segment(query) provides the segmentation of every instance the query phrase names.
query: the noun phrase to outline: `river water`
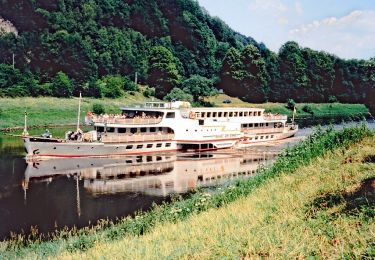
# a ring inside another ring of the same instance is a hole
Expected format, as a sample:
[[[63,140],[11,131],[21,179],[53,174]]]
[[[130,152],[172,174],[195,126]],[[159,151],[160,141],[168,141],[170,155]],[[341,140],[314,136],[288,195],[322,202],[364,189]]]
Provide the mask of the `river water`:
[[[270,165],[276,158],[278,153],[287,146],[297,143],[312,132],[314,128],[304,128],[299,131],[295,137],[286,140],[270,143],[241,150],[224,150],[215,152],[195,154],[184,153],[178,154],[174,153],[124,157],[118,158],[55,159],[31,163],[26,161],[22,140],[17,137],[0,135],[0,240],[9,237],[11,232],[28,234],[31,227],[37,228],[39,232],[45,233],[66,227],[81,227],[96,223],[100,219],[114,219],[125,216],[134,215],[137,211],[149,209],[153,203],[159,204],[170,199],[175,194],[185,194],[197,188],[214,186],[228,183],[239,178],[250,178],[255,175],[258,167],[262,165]],[[68,129],[61,128],[50,130],[54,135],[61,136]],[[375,122],[368,122],[369,127],[375,129]],[[29,134],[38,134],[42,130],[34,130]],[[344,125],[335,125],[337,129]]]

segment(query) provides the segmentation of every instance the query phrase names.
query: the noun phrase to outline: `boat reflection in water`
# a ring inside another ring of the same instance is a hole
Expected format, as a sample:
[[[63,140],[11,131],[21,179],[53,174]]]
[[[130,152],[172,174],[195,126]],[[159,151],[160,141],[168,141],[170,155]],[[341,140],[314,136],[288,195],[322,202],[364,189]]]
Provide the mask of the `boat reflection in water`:
[[[27,187],[33,180],[39,180],[53,181],[53,177],[61,175],[72,176],[78,176],[77,180],[83,180],[84,191],[94,196],[99,196],[103,194],[132,193],[141,193],[153,196],[164,197],[174,193],[186,193],[198,187],[214,186],[234,178],[253,176],[260,165],[264,165],[270,163],[275,155],[265,152],[251,154],[209,153],[170,155],[152,155],[136,156],[117,158],[91,158],[61,159],[42,161],[29,161],[25,174],[25,183]]]
[[[273,154],[266,152],[257,153],[253,151],[226,151],[226,153],[174,154],[146,155],[115,158],[84,158],[60,159],[41,161],[27,161],[26,169],[21,161],[16,169],[20,168],[19,175],[15,172],[12,176],[14,181],[0,190],[0,238],[9,237],[9,232],[30,234],[30,227],[37,227],[39,232],[46,233],[66,227],[84,227],[95,223],[100,219],[115,219],[127,216],[132,216],[139,211],[146,211],[151,208],[154,203],[159,204],[170,201],[170,194],[177,194],[186,193],[199,187],[213,186],[222,183],[227,183],[236,178],[246,178],[255,175],[259,165],[267,164],[275,158]],[[23,195],[19,190],[23,188]]]

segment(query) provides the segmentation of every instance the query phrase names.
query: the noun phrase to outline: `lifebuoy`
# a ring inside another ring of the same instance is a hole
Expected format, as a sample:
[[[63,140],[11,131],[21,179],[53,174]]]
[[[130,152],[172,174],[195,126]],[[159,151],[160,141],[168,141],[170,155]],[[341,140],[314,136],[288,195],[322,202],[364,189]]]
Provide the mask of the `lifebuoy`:
[[[189,114],[189,118],[191,119],[195,119],[195,117],[196,117],[194,112],[191,111]]]

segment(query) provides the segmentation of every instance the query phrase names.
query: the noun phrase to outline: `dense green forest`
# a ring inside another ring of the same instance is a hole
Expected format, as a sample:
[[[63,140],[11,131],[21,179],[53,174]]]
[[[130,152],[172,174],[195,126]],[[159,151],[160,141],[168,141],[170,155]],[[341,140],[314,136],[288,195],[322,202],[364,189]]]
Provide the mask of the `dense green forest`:
[[[373,104],[375,97],[375,59],[365,60],[344,60],[330,54],[300,47],[296,42],[286,42],[277,53],[270,51],[265,45],[234,31],[217,17],[211,17],[195,0],[0,0],[0,17],[11,22],[19,33],[0,33],[0,96],[51,96],[64,97],[74,95],[81,91],[85,96],[104,97],[119,97],[126,91],[137,91],[137,85],[133,83],[136,72],[139,83],[153,87],[155,91],[147,92],[161,98],[189,94],[196,102],[201,97],[215,92],[215,88],[250,102],[276,101],[283,102],[291,98],[298,102],[344,102]]]

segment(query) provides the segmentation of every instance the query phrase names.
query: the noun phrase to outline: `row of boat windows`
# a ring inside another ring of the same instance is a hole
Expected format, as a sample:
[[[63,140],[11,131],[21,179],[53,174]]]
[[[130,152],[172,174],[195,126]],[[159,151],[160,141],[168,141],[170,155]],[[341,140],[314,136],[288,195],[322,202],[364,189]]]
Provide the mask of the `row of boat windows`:
[[[206,118],[215,117],[213,118],[220,117],[240,117],[257,116],[261,116],[263,112],[259,111],[242,111],[240,112],[196,112],[196,117],[199,118]]]
[[[250,123],[248,124],[242,124],[242,127],[245,128],[262,127],[267,126],[265,127],[269,126],[269,123]]]
[[[265,136],[255,136],[254,138],[252,137],[247,138],[250,140],[260,140],[269,139],[273,139],[274,137],[274,135],[269,135],[271,136],[267,135]]]
[[[215,180],[228,178],[237,177],[243,175],[251,175],[256,173],[256,170],[250,170],[246,171],[240,172],[229,173],[221,175],[214,176],[203,178],[203,175],[199,175],[198,177],[198,181],[203,182],[204,179],[205,181],[206,182],[215,181]]]
[[[173,133],[173,131],[171,128],[161,127],[152,127],[148,128],[144,127],[140,128],[122,128],[106,127],[108,128],[102,127],[98,127],[95,129],[99,132],[116,133],[129,133],[133,134],[140,133]]]
[[[138,145],[127,145],[126,148],[127,150],[138,149],[143,149],[145,145],[147,147],[145,148],[151,149],[149,148],[153,148],[154,144],[150,144],[142,145],[144,144],[140,144]],[[161,148],[163,145],[163,143],[157,143],[155,147],[157,148]],[[165,143],[165,147],[171,147],[171,143]]]

